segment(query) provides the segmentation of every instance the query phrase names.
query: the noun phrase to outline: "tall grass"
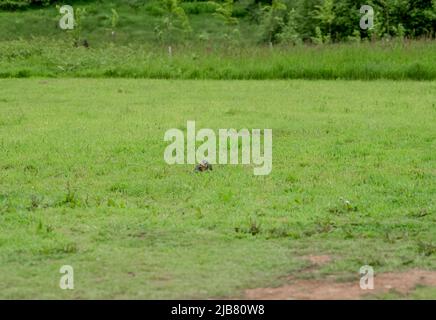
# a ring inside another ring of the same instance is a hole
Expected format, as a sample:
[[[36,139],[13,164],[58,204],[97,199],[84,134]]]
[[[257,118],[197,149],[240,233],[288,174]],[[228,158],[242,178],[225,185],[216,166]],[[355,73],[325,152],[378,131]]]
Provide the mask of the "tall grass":
[[[155,47],[148,45],[115,46],[111,45],[95,48],[74,48],[64,41],[36,38],[30,41],[18,40],[0,42],[0,78],[25,77],[109,77],[171,79],[355,79],[432,80],[436,79],[436,41],[418,41],[348,44],[317,46],[278,47],[272,48],[255,46],[235,47],[226,47],[206,45],[190,45],[175,47],[170,58],[165,47]]]

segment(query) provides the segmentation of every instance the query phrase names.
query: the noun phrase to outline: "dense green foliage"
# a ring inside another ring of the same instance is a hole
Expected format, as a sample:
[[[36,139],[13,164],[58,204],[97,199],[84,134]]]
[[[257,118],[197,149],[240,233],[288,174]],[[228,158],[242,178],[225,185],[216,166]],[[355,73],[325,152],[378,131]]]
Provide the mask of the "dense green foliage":
[[[375,28],[360,30],[360,0],[239,0],[207,1],[158,0],[68,1],[75,10],[75,30],[59,29],[59,7],[64,1],[36,0],[0,0],[0,298],[186,298],[244,297],[244,288],[276,285],[291,273],[294,278],[311,277],[357,280],[357,272],[362,265],[373,265],[377,274],[390,270],[436,269],[435,152],[436,81],[407,81],[412,80],[436,80],[436,0],[366,0],[375,10]],[[163,160],[165,130],[173,127],[186,131],[186,120],[193,119],[203,128],[273,128],[273,172],[267,176],[253,176],[253,166],[214,166],[213,172],[197,175],[192,165],[167,165]],[[76,290],[59,290],[59,266],[74,265]],[[436,289],[419,286],[401,297],[392,292],[391,298],[435,298]],[[331,261],[315,270],[305,259],[309,255],[329,255]],[[338,81],[306,81],[289,79],[334,79]],[[110,79],[103,78],[143,78],[172,80]]]
[[[39,39],[35,39],[30,42],[22,40],[0,42],[0,78],[17,77],[115,77],[177,79],[350,79],[377,79],[381,78],[399,80],[409,79],[420,80],[436,80],[436,43],[427,41],[413,42],[406,41],[398,42],[376,43],[339,44],[320,46],[277,47],[271,48],[263,46],[234,47],[192,46],[174,46],[170,56],[165,46],[115,46],[111,45],[94,48],[73,48],[71,44],[61,40],[57,41]]]
[[[128,5],[138,14],[147,13],[154,16],[165,16],[167,20],[166,28],[170,23],[168,16],[178,16],[202,14],[209,16],[203,19],[212,19],[214,15],[227,20],[225,24],[232,24],[240,18],[250,23],[252,29],[258,29],[260,35],[257,40],[262,41],[281,42],[284,38],[283,33],[289,30],[289,22],[292,26],[292,43],[297,39],[304,41],[318,42],[345,41],[352,39],[369,38],[374,39],[392,37],[436,37],[436,0],[367,0],[365,4],[373,6],[375,15],[374,28],[367,30],[360,30],[359,22],[363,14],[359,12],[362,2],[355,0],[274,0],[270,1],[248,0],[199,1],[151,0],[131,0],[126,2],[116,1],[108,3],[100,1],[85,2],[77,1],[77,6],[97,5],[103,10],[106,5],[113,6]],[[50,4],[49,0],[32,1],[0,0],[0,8],[21,8],[29,6],[46,6]],[[168,9],[176,5],[180,8],[168,15]],[[181,23],[186,27],[188,20],[183,17]],[[225,33],[225,25],[221,31]]]

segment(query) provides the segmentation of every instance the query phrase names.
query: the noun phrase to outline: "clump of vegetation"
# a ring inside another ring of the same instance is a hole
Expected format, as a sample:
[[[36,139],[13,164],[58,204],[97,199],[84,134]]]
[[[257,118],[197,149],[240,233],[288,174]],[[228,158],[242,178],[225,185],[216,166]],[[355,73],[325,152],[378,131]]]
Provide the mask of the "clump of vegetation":
[[[158,40],[163,42],[169,45],[168,50],[169,54],[172,55],[172,48],[171,44],[175,42],[178,39],[182,38],[193,31],[190,24],[189,19],[184,10],[180,5],[179,0],[161,0],[161,7],[164,13],[161,20],[159,24],[155,26],[155,33]]]
[[[83,44],[86,48],[89,45],[87,40],[82,38],[83,28],[83,24],[84,20],[86,17],[87,13],[87,9],[84,7],[78,7],[74,9],[73,16],[74,17],[73,24],[73,28],[74,29],[65,31],[72,36],[74,46],[78,47]],[[55,7],[58,9],[61,7],[59,5]]]
[[[111,2],[111,7],[129,22],[129,26],[123,26],[124,30],[135,30],[133,39],[152,41],[153,28],[157,26],[155,35],[163,41],[167,37],[172,44],[180,38],[194,41],[198,38],[190,36],[204,33],[211,34],[210,39],[229,39],[233,42],[233,37],[222,37],[222,35],[232,35],[233,30],[238,30],[245,42],[255,43],[259,41],[259,35],[263,42],[280,43],[286,38],[286,42],[295,43],[296,35],[302,42],[329,43],[369,40],[398,38],[403,39],[436,38],[436,1],[419,1],[415,4],[409,1],[386,0],[382,1],[368,1],[366,4],[374,8],[374,27],[366,30],[360,29],[359,22],[363,15],[360,11],[361,3],[344,0],[335,1],[331,0],[283,0],[261,1],[250,0],[196,1],[170,0],[132,0],[126,1],[116,0]],[[0,9],[6,10],[29,9],[19,11],[20,15],[40,18],[52,14],[50,6],[53,1],[43,0],[0,0]],[[98,38],[100,11],[95,0],[79,4],[85,8],[89,8],[89,25],[86,29]],[[14,28],[12,34],[17,32],[33,34],[50,34],[50,18],[44,23],[24,23],[26,27]],[[8,21],[9,17],[4,15],[0,24],[1,29],[7,28],[1,37],[10,37],[11,33],[7,29],[12,29],[16,20],[12,16],[13,24]],[[219,16],[224,24],[218,27],[211,15]],[[193,23],[188,25],[190,15],[198,15]],[[44,8],[37,13],[32,8]],[[196,32],[183,32],[191,29]],[[140,14],[144,19],[137,19]],[[26,34],[15,34],[19,37]],[[175,31],[182,28],[182,32]],[[132,40],[130,36],[126,38]]]
[[[315,32],[315,38],[317,43],[321,42],[322,43],[330,43],[332,38],[332,26],[334,21],[336,17],[335,13],[333,9],[334,8],[334,4],[333,0],[324,0],[321,6],[316,4],[314,14],[315,19],[319,21],[320,25],[316,27]]]
[[[69,183],[67,183],[66,192],[62,200],[58,202],[58,206],[63,206],[71,208],[75,208],[81,206],[82,203],[75,190],[72,189]]]
[[[330,213],[339,214],[344,214],[358,211],[358,207],[355,205],[351,203],[351,201],[341,198],[338,203],[334,206],[329,208],[328,210]]]
[[[48,6],[51,3],[55,1],[51,0],[0,0],[0,9],[11,10],[23,9],[28,7],[32,5]]]
[[[112,8],[111,11],[111,15],[109,19],[110,21],[110,29],[112,37],[114,38],[116,34],[116,28],[118,27],[119,21],[119,15],[116,9]]]
[[[419,241],[418,244],[418,251],[425,256],[430,256],[436,254],[436,244],[435,244],[431,242],[423,241]]]

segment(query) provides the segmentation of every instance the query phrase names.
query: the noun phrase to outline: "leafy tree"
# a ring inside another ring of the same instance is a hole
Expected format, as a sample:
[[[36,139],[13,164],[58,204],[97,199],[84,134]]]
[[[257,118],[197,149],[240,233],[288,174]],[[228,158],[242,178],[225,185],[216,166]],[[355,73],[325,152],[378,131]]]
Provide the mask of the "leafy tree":
[[[175,41],[177,36],[190,34],[192,30],[189,19],[184,10],[180,5],[180,0],[161,0],[161,7],[164,13],[159,25],[155,26],[155,32],[158,39],[166,43],[171,43]],[[170,55],[172,48],[170,44],[168,48]]]
[[[288,12],[287,21],[282,30],[281,33],[278,34],[278,38],[281,43],[288,44],[296,45],[302,43],[302,41],[298,32],[298,30],[297,13],[295,9],[292,9]]]
[[[271,5],[264,6],[262,9],[263,12],[261,25],[262,31],[262,40],[267,42],[271,44],[278,41],[278,36],[282,31],[285,25],[285,18],[287,10],[287,7],[283,0],[273,0]]]
[[[332,25],[336,17],[334,10],[334,5],[333,0],[324,0],[323,4],[321,5],[317,5],[315,6],[314,17],[319,21],[321,25],[320,29],[324,31],[324,34],[327,34],[327,36],[324,36],[324,41],[330,41],[328,40],[332,38]]]
[[[392,12],[393,18],[396,26],[401,23],[404,28],[405,36],[415,37],[424,36],[435,37],[436,27],[436,0],[423,0],[407,1],[403,0],[396,3],[394,12]]]
[[[111,19],[111,27],[113,31],[115,30],[119,23],[119,15],[117,11],[117,10],[112,8],[111,10],[112,14]]]
[[[238,25],[239,23],[238,19],[237,18],[232,16],[233,15],[234,1],[232,0],[224,0],[223,4],[218,4],[218,6],[214,14],[214,15],[224,22],[225,25],[230,26]]]
[[[68,34],[72,35],[73,44],[77,47],[81,45],[82,41],[83,21],[86,16],[87,13],[86,8],[80,7],[74,9],[74,20],[73,29],[71,30],[67,30]],[[83,40],[83,45],[87,47],[89,45],[86,39]],[[58,5],[55,7],[59,10],[62,6]]]
[[[319,21],[313,17],[313,13],[315,6],[319,4],[321,0],[297,0],[295,3],[295,7],[298,14],[297,16],[298,30],[302,39],[305,40],[310,40],[313,35],[314,37],[314,26],[318,25]]]
[[[224,23],[226,30],[224,36],[228,39],[234,39],[235,37],[239,37],[239,27],[238,29],[239,22],[238,18],[233,16],[234,8],[234,0],[225,0],[222,4],[218,4],[218,6],[215,11],[214,16],[220,19]]]

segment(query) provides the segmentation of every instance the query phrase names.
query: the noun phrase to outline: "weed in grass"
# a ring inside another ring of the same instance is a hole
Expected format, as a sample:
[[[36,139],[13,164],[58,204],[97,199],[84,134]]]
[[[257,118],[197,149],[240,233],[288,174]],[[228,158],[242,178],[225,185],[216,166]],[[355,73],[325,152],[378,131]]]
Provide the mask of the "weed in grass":
[[[424,255],[425,256],[430,256],[434,254],[436,254],[436,244],[432,243],[433,242],[419,241],[418,244],[418,249],[419,253]]]

